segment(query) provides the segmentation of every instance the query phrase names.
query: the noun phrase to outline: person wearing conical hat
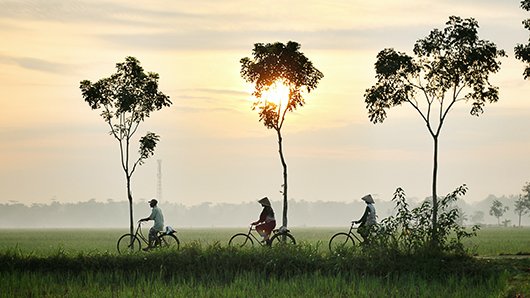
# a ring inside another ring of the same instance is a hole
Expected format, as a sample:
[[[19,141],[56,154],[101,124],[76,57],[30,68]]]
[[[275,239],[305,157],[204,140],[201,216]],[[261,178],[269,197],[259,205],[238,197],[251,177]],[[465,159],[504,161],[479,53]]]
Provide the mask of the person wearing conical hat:
[[[359,220],[351,222],[353,223],[360,224],[357,231],[363,238],[365,243],[368,243],[371,229],[376,223],[376,212],[375,208],[373,204],[375,203],[372,196],[369,194],[361,198],[367,205],[363,215]]]
[[[263,209],[258,220],[250,224],[255,226],[256,231],[263,237],[263,241],[270,245],[269,240],[270,235],[276,225],[276,223],[273,208],[272,210],[271,204],[268,198],[265,197],[257,201],[262,205]]]

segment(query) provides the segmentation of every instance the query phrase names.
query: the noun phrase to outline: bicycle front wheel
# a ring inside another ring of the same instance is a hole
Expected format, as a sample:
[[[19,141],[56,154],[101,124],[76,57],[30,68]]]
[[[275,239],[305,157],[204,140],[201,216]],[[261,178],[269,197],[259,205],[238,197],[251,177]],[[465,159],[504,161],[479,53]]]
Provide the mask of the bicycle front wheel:
[[[140,241],[135,235],[129,234],[124,234],[124,235],[120,237],[117,243],[117,249],[120,254],[133,253],[139,251],[141,247]]]
[[[270,240],[271,242],[271,246],[286,245],[295,245],[296,243],[295,239],[291,234],[285,233],[281,233],[283,234],[276,234],[272,236]]]
[[[332,236],[329,242],[329,248],[331,252],[332,252],[339,248],[352,248],[354,245],[354,241],[352,237],[347,233],[340,232]]]
[[[252,239],[246,234],[242,233],[238,233],[231,237],[231,238],[229,241],[229,246],[238,247],[251,247],[254,245]]]
[[[159,246],[164,249],[169,249],[178,250],[180,245],[180,243],[178,239],[175,235],[171,234],[164,234],[160,236],[159,237]]]

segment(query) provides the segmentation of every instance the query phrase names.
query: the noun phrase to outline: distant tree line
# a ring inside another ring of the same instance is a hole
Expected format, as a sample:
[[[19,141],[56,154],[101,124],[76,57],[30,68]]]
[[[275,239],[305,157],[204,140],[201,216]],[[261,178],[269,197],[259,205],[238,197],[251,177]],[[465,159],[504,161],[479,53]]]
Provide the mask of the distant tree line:
[[[84,202],[70,203],[53,202],[48,204],[38,204],[26,205],[15,202],[0,204],[0,228],[128,228],[128,201],[117,201],[109,200],[102,202],[93,199]],[[255,201],[239,203],[218,203],[204,202],[200,204],[189,206],[177,203],[159,202],[164,213],[166,224],[176,228],[201,227],[243,227],[256,220],[261,210],[261,206]],[[289,204],[293,207],[290,215],[291,227],[334,227],[349,226],[351,220],[358,220],[364,211],[364,206],[361,201],[344,202],[291,200]],[[471,204],[461,200],[457,204],[460,211],[460,222],[465,225],[476,224],[496,225],[500,223],[510,226],[519,224],[519,214],[515,211],[516,203],[522,196],[516,195],[504,195],[499,197],[491,195],[481,201]],[[380,200],[375,203],[379,221],[395,213],[395,203]],[[145,200],[137,200],[134,207],[137,211],[137,218],[150,214],[150,209]],[[500,219],[489,213],[495,200],[510,208],[503,213]],[[525,212],[521,218],[521,226],[530,226],[530,216]],[[272,201],[278,217],[281,213],[282,201]],[[411,205],[419,205],[422,201],[411,199]]]

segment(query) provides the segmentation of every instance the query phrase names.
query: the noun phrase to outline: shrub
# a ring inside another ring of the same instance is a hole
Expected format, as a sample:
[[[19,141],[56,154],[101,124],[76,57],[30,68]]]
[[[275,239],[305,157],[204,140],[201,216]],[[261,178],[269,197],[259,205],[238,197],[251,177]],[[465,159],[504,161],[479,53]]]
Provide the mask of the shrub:
[[[454,254],[461,255],[468,254],[462,243],[463,239],[475,236],[480,226],[474,225],[469,232],[463,226],[459,224],[460,211],[455,204],[458,199],[466,193],[467,189],[465,183],[439,201],[439,209],[437,236],[437,243],[433,242],[431,237],[432,233],[432,204],[430,200],[425,201],[418,207],[410,209],[404,190],[399,187],[395,192],[392,201],[396,202],[396,215],[386,218],[373,228],[371,243],[364,251],[381,255],[388,255],[399,254],[412,255],[425,254],[429,255],[438,254]]]

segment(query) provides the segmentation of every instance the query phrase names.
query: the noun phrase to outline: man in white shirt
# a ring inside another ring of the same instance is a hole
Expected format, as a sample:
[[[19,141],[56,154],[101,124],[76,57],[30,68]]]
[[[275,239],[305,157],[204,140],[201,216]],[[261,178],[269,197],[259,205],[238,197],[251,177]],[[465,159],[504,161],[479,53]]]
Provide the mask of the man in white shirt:
[[[155,199],[153,199],[148,202],[149,203],[152,210],[150,216],[139,220],[140,221],[145,221],[154,220],[154,225],[150,228],[149,233],[149,240],[148,247],[143,249],[148,251],[151,247],[152,248],[157,236],[157,232],[162,231],[163,231],[164,223],[164,218],[161,210],[157,205],[158,201]]]

